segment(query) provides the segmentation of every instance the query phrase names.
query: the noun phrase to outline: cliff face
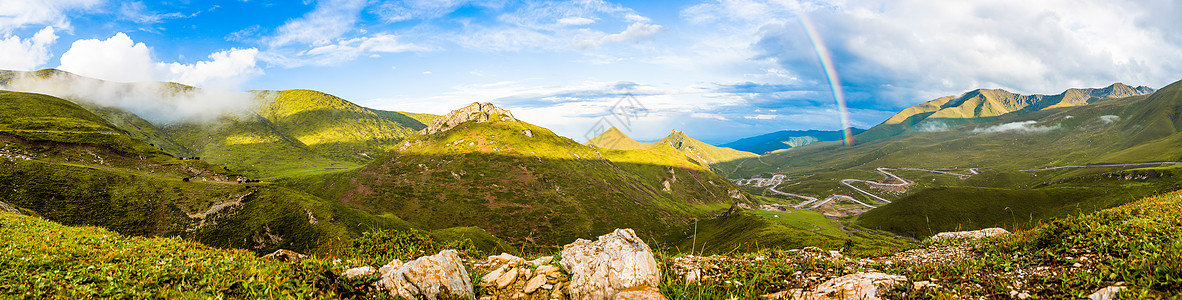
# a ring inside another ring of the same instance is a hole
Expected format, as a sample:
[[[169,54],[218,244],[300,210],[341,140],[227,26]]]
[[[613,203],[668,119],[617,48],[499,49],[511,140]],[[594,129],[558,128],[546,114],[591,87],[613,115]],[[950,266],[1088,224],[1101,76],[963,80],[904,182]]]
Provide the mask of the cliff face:
[[[490,103],[482,103],[474,102],[468,106],[455,110],[440,118],[436,119],[426,128],[419,132],[420,135],[427,135],[447,131],[464,122],[473,121],[481,123],[486,122],[495,116],[499,117],[498,121],[517,121],[510,111],[500,108]]]

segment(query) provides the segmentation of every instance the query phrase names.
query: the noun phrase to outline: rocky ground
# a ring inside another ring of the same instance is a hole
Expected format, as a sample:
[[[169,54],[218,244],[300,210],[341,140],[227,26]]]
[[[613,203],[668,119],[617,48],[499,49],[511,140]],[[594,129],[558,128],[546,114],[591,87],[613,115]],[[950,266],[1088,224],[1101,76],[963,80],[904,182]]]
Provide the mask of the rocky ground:
[[[1016,263],[1008,267],[1001,264],[1022,261],[1023,253],[1013,253],[1003,259],[995,258],[987,249],[992,240],[1010,235],[1003,229],[994,228],[978,231],[940,234],[920,248],[876,257],[860,258],[847,256],[838,251],[815,248],[731,255],[697,256],[692,255],[670,256],[654,252],[630,230],[621,229],[592,241],[580,240],[565,246],[561,253],[528,259],[506,254],[477,258],[462,259],[454,250],[447,250],[404,263],[397,260],[381,267],[363,266],[348,269],[339,275],[344,278],[360,282],[370,296],[385,295],[410,299],[529,299],[533,300],[584,299],[973,299],[1023,299],[1056,298],[1064,295],[1064,278],[1093,271],[1095,259],[1087,253],[1065,259],[1078,262],[1067,265]],[[1114,281],[1110,286],[1082,295],[1097,299],[1111,299],[1126,283]],[[275,255],[284,259],[299,259],[298,254],[283,252]]]

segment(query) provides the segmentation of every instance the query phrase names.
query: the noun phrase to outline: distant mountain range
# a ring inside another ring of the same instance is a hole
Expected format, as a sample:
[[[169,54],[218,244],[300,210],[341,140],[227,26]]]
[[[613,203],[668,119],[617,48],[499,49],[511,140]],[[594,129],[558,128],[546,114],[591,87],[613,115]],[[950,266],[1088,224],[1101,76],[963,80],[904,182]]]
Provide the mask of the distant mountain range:
[[[839,130],[835,131],[813,130],[784,130],[756,136],[740,139],[720,146],[753,153],[764,154],[778,150],[793,148],[824,141],[837,141],[843,139],[845,133]],[[865,131],[864,129],[850,128],[851,134],[857,134]]]
[[[975,122],[982,119],[1040,111],[1050,109],[1083,106],[1103,99],[1120,98],[1154,93],[1154,89],[1144,86],[1132,87],[1118,82],[1104,88],[1073,88],[1056,95],[1022,95],[999,89],[979,89],[970,91],[958,96],[948,96],[939,98],[904,109],[879,125],[872,128],[858,137],[859,142],[863,142],[892,136],[910,131],[937,131],[949,126]]]

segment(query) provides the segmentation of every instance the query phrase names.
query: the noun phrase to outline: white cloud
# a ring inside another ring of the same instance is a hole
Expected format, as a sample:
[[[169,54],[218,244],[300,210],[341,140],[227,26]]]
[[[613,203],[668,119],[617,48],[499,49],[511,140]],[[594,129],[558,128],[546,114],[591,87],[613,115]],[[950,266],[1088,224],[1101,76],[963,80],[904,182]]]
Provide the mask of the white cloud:
[[[32,38],[22,39],[21,37],[12,35],[0,40],[0,69],[17,70],[31,70],[45,64],[51,57],[49,46],[53,44],[57,38],[52,27],[48,26],[34,34]]]
[[[187,15],[176,12],[170,13],[158,13],[153,11],[149,11],[145,4],[139,1],[123,2],[118,10],[122,18],[137,23],[150,25],[162,22],[168,19],[184,18]]]
[[[630,25],[622,32],[616,34],[612,34],[604,37],[603,40],[609,42],[616,42],[635,41],[650,37],[658,32],[662,29],[662,25],[656,25],[637,22]]]
[[[710,119],[714,119],[724,121],[729,121],[729,119],[721,115],[713,113],[696,112],[692,113],[691,112],[691,117],[695,118]]]
[[[1103,115],[1099,117],[1098,116],[1098,120],[1106,124],[1111,124],[1116,122],[1122,119],[1118,116],[1114,115]]]
[[[106,107],[115,107],[129,111],[155,124],[169,124],[179,122],[202,122],[211,121],[225,115],[240,115],[247,112],[259,99],[250,93],[220,89],[201,89],[186,91],[177,91],[167,85],[154,82],[125,83],[96,80],[85,77],[60,75],[47,78],[30,74],[26,74],[15,77],[5,89],[41,93]]]
[[[758,39],[750,43],[767,58],[774,59],[785,68],[817,82],[825,82],[816,61],[816,54],[796,17],[799,11],[807,12],[830,50],[842,80],[852,95],[850,105],[903,107],[944,95],[951,95],[975,88],[1004,88],[1023,93],[1056,93],[1070,87],[1101,87],[1119,81],[1158,86],[1177,80],[1176,74],[1182,73],[1182,63],[1175,58],[1182,49],[1182,35],[1175,28],[1182,28],[1182,19],[1163,16],[1182,12],[1182,7],[1173,1],[1052,0],[1048,1],[994,0],[951,1],[893,0],[837,1],[833,2],[722,0],[688,8],[683,14],[688,20],[707,23],[737,24],[761,28]]]
[[[256,66],[256,57],[258,50],[253,48],[245,49],[233,49],[217,52],[209,55],[209,61],[199,61],[193,64],[169,63],[156,63],[157,68],[163,71],[164,80],[192,85],[207,87],[219,87],[229,89],[235,87],[247,78],[262,74],[261,70]]]
[[[993,133],[1008,132],[1031,133],[1043,133],[1060,128],[1060,125],[1046,126],[1038,126],[1036,121],[1024,121],[1007,123],[998,125],[980,128],[976,128],[971,132],[976,133]]]
[[[105,40],[91,39],[78,40],[74,42],[69,50],[62,54],[59,69],[84,76],[113,81],[126,82],[148,81],[156,79],[154,75],[154,65],[151,58],[150,50],[144,43],[136,43],[126,34],[120,32]]]
[[[276,29],[277,35],[271,38],[268,43],[273,47],[278,47],[295,43],[315,45],[326,45],[339,38],[347,32],[353,30],[359,14],[366,4],[366,0],[324,0],[319,2],[313,11],[297,19],[291,20]]]
[[[745,120],[746,119],[767,120],[776,119],[777,115],[763,114],[757,114],[759,115],[754,115],[744,116]]]
[[[124,33],[120,32],[105,40],[89,39],[75,41],[69,50],[62,54],[59,69],[84,76],[119,82],[169,81],[198,86],[213,86],[231,89],[252,77],[263,73],[256,65],[257,49],[233,49],[217,52],[208,56],[210,60],[197,62],[190,64],[157,62],[153,61],[150,48],[143,43],[137,43]]]
[[[374,55],[381,53],[393,53],[415,51],[428,51],[428,48],[414,44],[400,41],[398,36],[387,34],[378,34],[370,37],[362,37],[338,41],[337,43],[313,48],[299,53],[295,59],[289,59],[288,64],[302,65],[306,64],[319,65],[329,65],[352,60],[364,54]]]
[[[947,131],[951,128],[947,123],[940,121],[929,120],[925,120],[915,126],[915,130],[921,132],[943,132]]]
[[[28,25],[48,25],[64,29],[71,27],[66,13],[74,10],[91,8],[103,2],[102,0],[0,0],[0,33],[9,34],[15,29]]]
[[[586,25],[590,24],[595,23],[595,20],[589,18],[581,17],[565,17],[567,18],[562,18],[556,21],[558,24],[563,25],[571,26]]]

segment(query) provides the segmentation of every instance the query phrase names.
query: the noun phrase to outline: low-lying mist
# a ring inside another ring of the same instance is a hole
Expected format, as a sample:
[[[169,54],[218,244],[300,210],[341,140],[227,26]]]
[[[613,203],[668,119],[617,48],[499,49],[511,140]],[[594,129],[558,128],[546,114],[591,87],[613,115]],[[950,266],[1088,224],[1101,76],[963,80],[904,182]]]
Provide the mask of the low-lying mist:
[[[33,73],[19,72],[6,84],[0,85],[0,89],[45,94],[85,104],[123,109],[132,113],[156,125],[198,122],[210,122],[224,116],[243,116],[249,114],[256,103],[261,103],[260,94],[222,89],[195,88],[179,84],[156,82],[138,82],[132,83],[112,82],[83,77],[67,73],[60,73],[44,76]]]

